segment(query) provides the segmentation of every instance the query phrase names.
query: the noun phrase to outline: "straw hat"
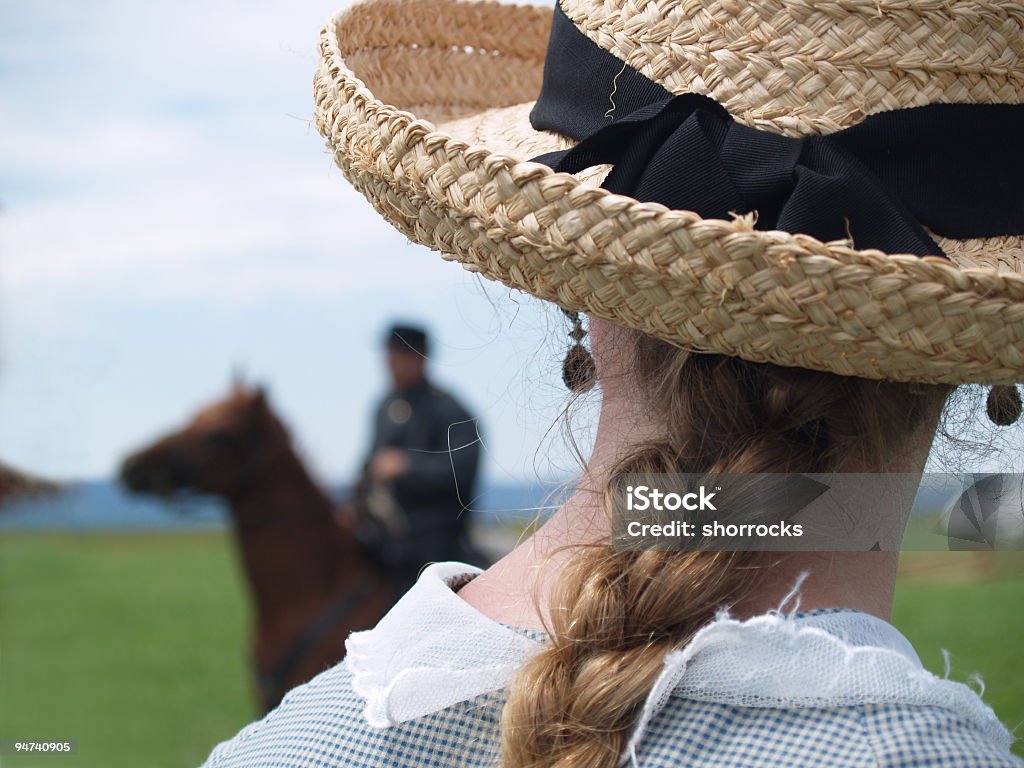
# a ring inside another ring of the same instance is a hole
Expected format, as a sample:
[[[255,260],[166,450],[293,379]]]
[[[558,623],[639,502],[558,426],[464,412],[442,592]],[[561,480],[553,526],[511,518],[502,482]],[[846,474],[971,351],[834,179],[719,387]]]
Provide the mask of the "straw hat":
[[[561,173],[530,159],[575,145],[575,139],[531,127],[530,112],[541,90],[553,10],[549,8],[456,0],[373,0],[354,5],[330,20],[321,36],[315,91],[317,124],[343,173],[383,216],[406,235],[481,274],[560,305],[649,333],[688,348],[764,362],[898,381],[1011,384],[1024,379],[1024,177],[1013,178],[1012,226],[983,237],[944,237],[939,221],[930,233],[945,255],[911,255],[857,247],[857,236],[823,242],[805,233],[758,229],[756,212],[708,217],[602,189],[608,165]],[[562,0],[561,7],[574,35],[584,36],[628,69],[676,94],[701,93],[726,109],[738,125],[795,138],[835,134],[882,112],[939,103],[1020,104],[1024,101],[1024,4],[950,0],[700,0]],[[1024,141],[1017,135],[975,138],[1006,153],[1010,166],[1023,168]],[[617,78],[591,83],[581,83],[597,90],[615,113]]]

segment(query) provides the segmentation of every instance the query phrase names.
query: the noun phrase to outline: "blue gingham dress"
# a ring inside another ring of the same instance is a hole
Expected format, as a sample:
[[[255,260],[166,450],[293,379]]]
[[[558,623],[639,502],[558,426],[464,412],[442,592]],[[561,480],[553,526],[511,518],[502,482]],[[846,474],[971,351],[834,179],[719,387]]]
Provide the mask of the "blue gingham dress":
[[[928,674],[907,641],[890,624],[862,613],[843,610],[757,617],[740,622],[723,615],[699,632],[685,648],[669,655],[621,762],[632,768],[691,766],[774,768],[833,766],[840,768],[947,766],[954,768],[1024,766],[1010,751],[1011,735],[971,688]],[[205,768],[274,768],[318,766],[417,768],[424,766],[493,767],[499,762],[499,721],[506,684],[519,664],[543,643],[543,635],[496,624],[471,608],[452,591],[478,572],[464,563],[433,564],[375,629],[350,636],[346,660],[289,693],[278,708],[212,750]]]

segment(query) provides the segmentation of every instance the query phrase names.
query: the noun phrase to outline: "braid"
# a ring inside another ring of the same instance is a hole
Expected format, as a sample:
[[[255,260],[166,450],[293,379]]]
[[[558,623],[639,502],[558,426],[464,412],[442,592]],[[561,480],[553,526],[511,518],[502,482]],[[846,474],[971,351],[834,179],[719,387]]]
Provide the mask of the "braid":
[[[561,573],[552,595],[549,644],[522,667],[511,685],[502,718],[502,767],[512,768],[615,768],[648,694],[662,670],[665,654],[683,645],[724,606],[745,593],[768,555],[757,552],[616,552],[606,543],[582,547]],[[903,385],[837,377],[829,374],[754,364],[717,355],[688,356],[650,337],[640,337],[634,369],[653,414],[662,414],[668,428],[664,439],[640,446],[618,464],[613,473],[835,472],[848,461],[895,447],[891,439],[925,418],[949,392],[945,387],[930,388],[928,397],[912,396]],[[610,511],[611,490],[605,492],[606,511]]]

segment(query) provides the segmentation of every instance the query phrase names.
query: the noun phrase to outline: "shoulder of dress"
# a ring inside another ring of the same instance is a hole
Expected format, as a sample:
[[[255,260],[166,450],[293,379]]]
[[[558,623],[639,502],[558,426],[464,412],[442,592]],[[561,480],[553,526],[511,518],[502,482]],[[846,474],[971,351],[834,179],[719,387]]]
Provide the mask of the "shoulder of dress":
[[[313,746],[322,747],[324,732],[337,734],[337,744],[322,754],[327,763],[340,766],[350,766],[345,749],[350,743],[373,738],[373,730],[365,723],[362,713],[362,700],[353,689],[351,672],[342,661],[309,681],[291,690],[284,697],[280,705],[262,718],[246,726],[233,737],[215,747],[201,768],[262,768],[287,763],[295,755]]]
[[[880,766],[887,768],[911,768],[911,766],[944,764],[976,766],[980,768],[1024,768],[1024,760],[1014,755],[1010,748],[1009,734],[993,733],[992,729],[986,729],[964,717],[964,713],[943,706],[890,703],[879,703],[856,706],[860,719],[862,738],[871,748]]]

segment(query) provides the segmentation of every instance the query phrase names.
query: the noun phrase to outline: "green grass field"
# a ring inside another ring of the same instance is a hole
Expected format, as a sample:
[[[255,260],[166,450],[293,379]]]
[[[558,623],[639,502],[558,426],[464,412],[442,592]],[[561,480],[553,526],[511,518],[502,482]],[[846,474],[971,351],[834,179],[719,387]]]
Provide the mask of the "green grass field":
[[[0,757],[1,766],[93,766],[105,768],[176,768],[198,765],[217,742],[232,735],[256,715],[248,679],[246,599],[229,538],[219,534],[93,535],[0,535],[0,739],[78,740],[78,754],[72,756]],[[986,699],[1011,728],[1024,721],[1024,678],[1018,658],[1024,631],[1024,579],[1018,559],[980,573],[958,554],[932,555],[898,591],[895,623],[914,643],[928,668],[943,673],[942,647],[951,651],[954,680],[978,672],[987,681]]]
[[[215,743],[233,734],[256,714],[248,684],[246,599],[229,538],[219,535],[176,535],[0,536],[0,738],[78,740],[78,753],[73,756],[0,757],[3,766],[177,767],[199,765]]]

